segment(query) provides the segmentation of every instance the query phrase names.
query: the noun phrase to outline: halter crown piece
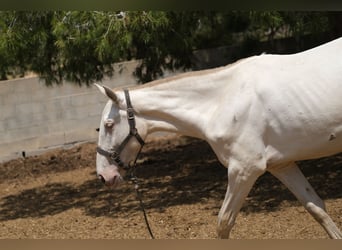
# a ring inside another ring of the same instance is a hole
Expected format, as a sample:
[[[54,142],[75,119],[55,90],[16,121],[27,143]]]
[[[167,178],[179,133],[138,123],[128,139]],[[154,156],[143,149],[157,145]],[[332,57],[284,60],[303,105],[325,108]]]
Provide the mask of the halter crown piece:
[[[134,112],[134,110],[132,106],[129,93],[127,89],[124,89],[125,96],[127,108],[127,116],[129,127],[130,128],[129,133],[123,141],[117,148],[113,148],[108,151],[103,149],[102,148],[98,146],[96,149],[97,153],[98,153],[104,156],[108,159],[110,163],[116,163],[117,165],[125,170],[131,170],[135,168],[137,159],[141,151],[141,150],[145,143],[141,136],[140,136],[136,127],[135,117]],[[132,137],[136,138],[136,139],[140,144],[141,146],[139,151],[133,163],[134,164],[127,163],[129,164],[126,164],[121,160],[120,155],[123,150]]]

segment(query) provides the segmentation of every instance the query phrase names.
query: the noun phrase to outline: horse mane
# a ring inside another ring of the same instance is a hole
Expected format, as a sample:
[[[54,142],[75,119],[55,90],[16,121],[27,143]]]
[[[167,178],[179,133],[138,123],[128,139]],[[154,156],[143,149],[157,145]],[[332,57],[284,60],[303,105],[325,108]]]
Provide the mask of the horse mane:
[[[136,86],[129,87],[129,90],[133,90],[137,89],[146,88],[163,84],[168,82],[177,80],[190,77],[197,76],[205,75],[217,72],[235,66],[248,59],[251,58],[251,57],[247,58],[240,59],[233,63],[223,66],[208,69],[193,71],[186,72],[182,73],[172,76],[154,80],[145,84],[141,84]]]

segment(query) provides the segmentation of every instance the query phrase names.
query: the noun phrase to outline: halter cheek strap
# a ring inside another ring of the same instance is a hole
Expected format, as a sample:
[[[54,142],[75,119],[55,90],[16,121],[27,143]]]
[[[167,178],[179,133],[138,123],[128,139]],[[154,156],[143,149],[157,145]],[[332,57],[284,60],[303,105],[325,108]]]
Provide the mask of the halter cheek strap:
[[[97,153],[104,156],[108,159],[110,163],[116,163],[117,165],[125,170],[130,170],[130,169],[135,167],[137,159],[141,151],[141,150],[145,143],[141,136],[140,136],[136,127],[135,117],[134,112],[134,110],[131,103],[129,92],[127,89],[124,89],[125,96],[127,108],[126,113],[127,111],[127,117],[130,130],[129,133],[120,145],[116,148],[113,147],[111,150],[107,151],[98,146],[96,149]],[[132,137],[134,137],[140,144],[140,149],[133,163],[133,165],[127,164],[126,164],[121,160],[120,155],[123,150],[126,146]]]

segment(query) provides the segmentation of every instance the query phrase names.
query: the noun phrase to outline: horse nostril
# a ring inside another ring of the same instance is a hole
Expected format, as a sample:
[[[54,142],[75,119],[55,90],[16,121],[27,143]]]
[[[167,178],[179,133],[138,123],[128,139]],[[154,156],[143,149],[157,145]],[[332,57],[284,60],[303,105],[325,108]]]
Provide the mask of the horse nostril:
[[[101,181],[104,185],[106,181],[105,180],[103,176],[101,175],[98,176],[98,177]]]

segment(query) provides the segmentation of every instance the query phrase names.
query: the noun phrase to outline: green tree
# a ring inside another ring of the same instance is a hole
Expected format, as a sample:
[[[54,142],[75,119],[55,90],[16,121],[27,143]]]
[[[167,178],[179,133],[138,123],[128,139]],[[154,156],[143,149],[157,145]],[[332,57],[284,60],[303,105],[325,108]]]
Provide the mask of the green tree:
[[[0,11],[0,79],[23,75],[30,70],[36,73],[49,84],[58,83],[66,80],[82,84],[101,80],[105,76],[110,76],[114,74],[113,63],[134,59],[139,59],[140,63],[135,72],[136,77],[142,82],[150,81],[162,75],[164,69],[191,68],[191,55],[194,50],[234,44],[247,38],[257,40],[273,40],[279,37],[295,36],[298,40],[303,34],[329,32],[337,36],[341,30],[340,25],[341,13],[322,12],[236,11],[219,12],[215,11],[186,11],[182,12],[164,11],[112,11],[108,12],[100,11],[47,11],[43,12],[21,11]]]

